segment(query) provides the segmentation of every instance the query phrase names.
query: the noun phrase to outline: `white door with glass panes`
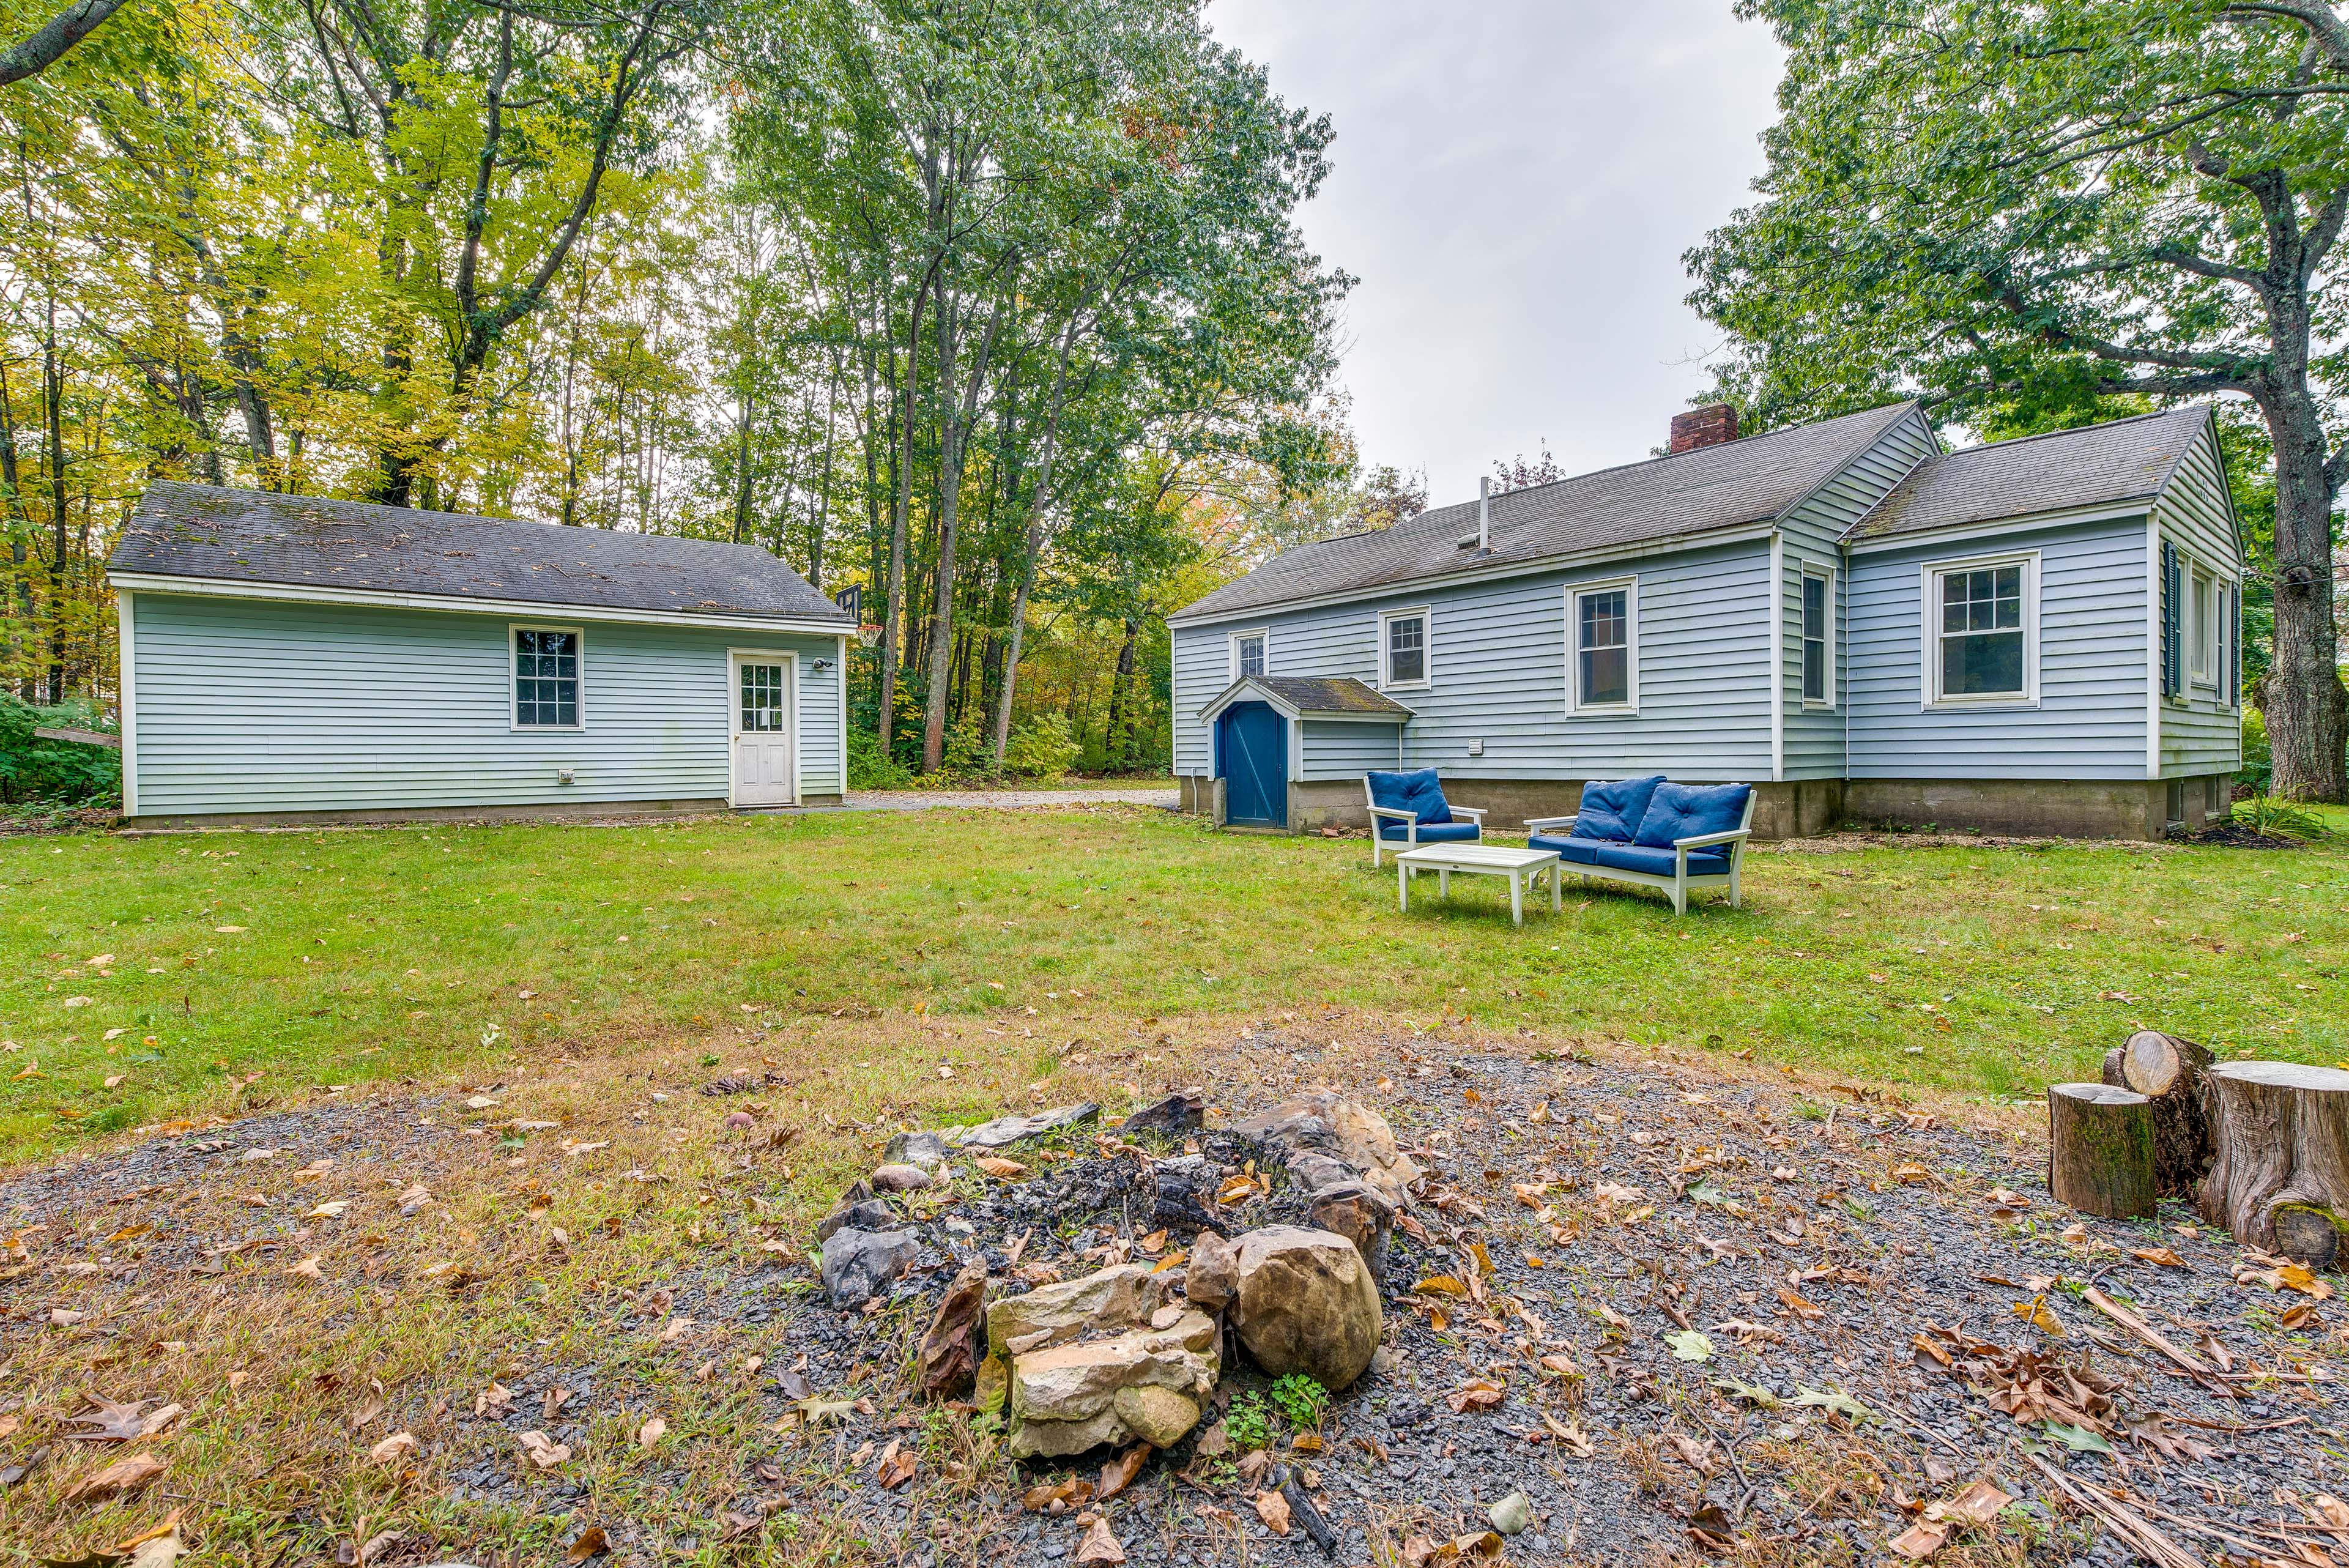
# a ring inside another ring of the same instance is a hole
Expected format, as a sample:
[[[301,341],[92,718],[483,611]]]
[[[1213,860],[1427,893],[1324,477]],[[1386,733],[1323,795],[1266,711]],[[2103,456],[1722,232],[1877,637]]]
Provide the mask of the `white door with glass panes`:
[[[731,653],[732,804],[737,806],[796,805],[797,801],[795,743],[795,659],[792,655],[747,652]]]

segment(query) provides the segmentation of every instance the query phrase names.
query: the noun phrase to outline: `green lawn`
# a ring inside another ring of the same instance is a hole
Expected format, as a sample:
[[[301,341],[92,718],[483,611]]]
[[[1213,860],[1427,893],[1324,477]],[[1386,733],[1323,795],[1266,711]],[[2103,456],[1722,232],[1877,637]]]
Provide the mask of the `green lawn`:
[[[0,1162],[26,1161],[108,1132],[319,1085],[486,1065],[519,1047],[602,1056],[649,1040],[741,1040],[746,1019],[818,1038],[837,1012],[998,1017],[1009,1048],[1037,1053],[1086,1033],[1200,1029],[1328,1000],[1420,1023],[1452,1014],[1547,1037],[1666,1042],[1959,1092],[2010,1094],[2084,1074],[2132,1026],[2157,1026],[2238,1051],[2329,1063],[2349,1055],[2349,999],[2339,972],[2349,928],[2349,838],[2296,853],[2152,847],[1766,849],[1750,857],[1744,910],[1706,900],[1682,921],[1655,896],[1598,889],[1512,930],[1500,882],[1465,877],[1444,907],[1426,881],[1410,916],[1396,914],[1392,874],[1371,872],[1365,842],[1224,836],[1154,811],[1103,808],[1065,813],[846,814],[620,828],[574,826],[0,840]]]

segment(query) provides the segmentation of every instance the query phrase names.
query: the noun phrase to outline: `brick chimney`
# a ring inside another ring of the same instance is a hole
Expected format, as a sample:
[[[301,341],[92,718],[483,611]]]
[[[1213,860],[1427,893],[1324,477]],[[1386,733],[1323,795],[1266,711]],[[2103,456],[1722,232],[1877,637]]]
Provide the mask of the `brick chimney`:
[[[1673,417],[1671,423],[1670,453],[1675,454],[1734,441],[1739,438],[1736,413],[1733,405],[1723,402],[1705,405]]]

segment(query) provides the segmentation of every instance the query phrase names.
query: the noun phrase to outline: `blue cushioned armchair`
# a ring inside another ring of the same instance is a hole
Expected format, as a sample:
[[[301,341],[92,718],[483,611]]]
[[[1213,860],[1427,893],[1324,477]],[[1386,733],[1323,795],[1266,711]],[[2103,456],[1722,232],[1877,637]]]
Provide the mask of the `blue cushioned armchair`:
[[[1755,794],[1750,785],[1689,786],[1656,775],[1626,781],[1586,784],[1577,816],[1528,820],[1528,846],[1558,852],[1564,869],[1591,877],[1656,888],[1671,897],[1676,915],[1685,915],[1690,891],[1707,887],[1725,887],[1733,909],[1741,906],[1740,875],[1744,847],[1750,837]]]
[[[1366,792],[1372,820],[1373,868],[1382,864],[1381,852],[1386,843],[1413,847],[1426,844],[1480,841],[1485,810],[1454,805],[1446,801],[1434,768],[1406,772],[1370,772],[1365,775]]]

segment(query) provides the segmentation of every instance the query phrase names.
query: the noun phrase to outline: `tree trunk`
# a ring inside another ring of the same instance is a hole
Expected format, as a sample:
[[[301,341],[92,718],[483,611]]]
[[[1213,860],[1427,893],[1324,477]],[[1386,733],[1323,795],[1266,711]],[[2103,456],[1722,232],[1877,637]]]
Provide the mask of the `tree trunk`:
[[[2264,1061],[2217,1064],[2207,1073],[2208,1104],[2215,1158],[2198,1192],[2198,1207],[2206,1220],[2227,1227],[2240,1244],[2286,1253],[2319,1269],[2333,1265],[2340,1251],[2342,1228],[2349,1223],[2349,1071]]]
[[[2204,1075],[2214,1060],[2211,1053],[2196,1043],[2154,1031],[2138,1031],[2105,1057],[2103,1083],[2146,1096],[2152,1102],[2156,1143],[2157,1179],[2163,1197],[2189,1198],[2210,1165],[2210,1141],[2204,1108]]]
[[[2143,1095],[2101,1084],[2059,1084],[2048,1089],[2051,1146],[2050,1186],[2055,1199],[2075,1210],[2108,1218],[2140,1218],[2154,1215],[2157,1206],[2154,1126],[2150,1102]]]
[[[2349,762],[2344,762],[2344,745],[2349,743],[2349,700],[2339,671],[2332,560],[2333,486],[2327,473],[2325,432],[2313,402],[2302,397],[2263,405],[2275,455],[2276,491],[2273,650],[2262,703],[2274,754],[2272,793],[2281,798],[2339,802],[2349,799]]]
[[[881,653],[876,726],[880,750],[885,759],[890,754],[904,616],[908,523],[914,453],[914,404],[917,393],[921,322],[927,289],[918,291],[911,304],[905,373],[901,388],[893,384],[893,397],[899,423],[897,445],[893,452],[896,467]]]

